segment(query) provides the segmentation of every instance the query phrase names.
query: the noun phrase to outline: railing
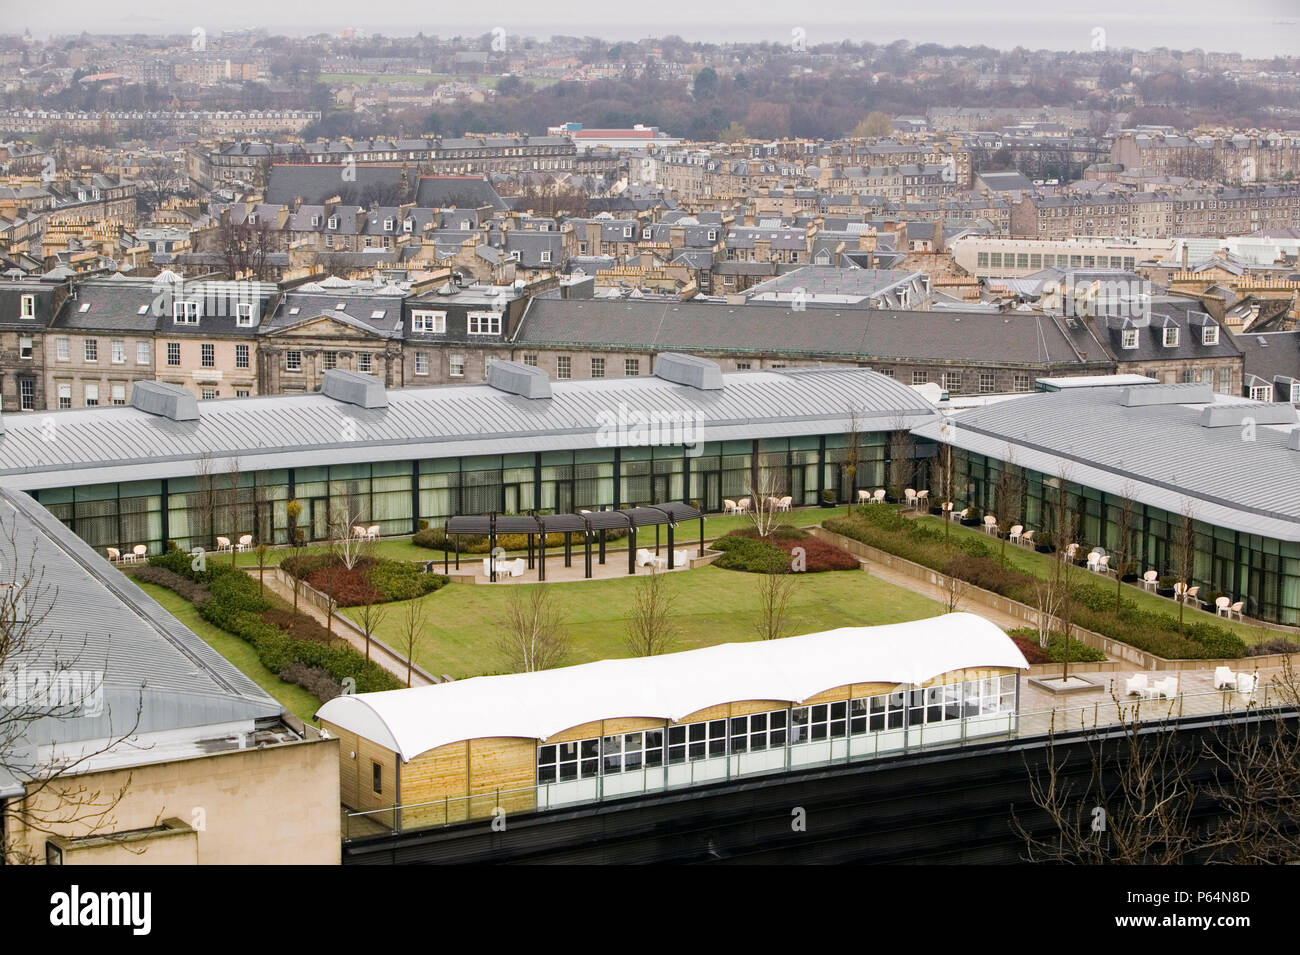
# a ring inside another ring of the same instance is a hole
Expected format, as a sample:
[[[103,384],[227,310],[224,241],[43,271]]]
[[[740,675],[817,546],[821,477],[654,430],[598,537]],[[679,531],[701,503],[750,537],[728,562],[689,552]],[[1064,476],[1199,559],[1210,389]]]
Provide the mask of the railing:
[[[1264,709],[1286,702],[1267,684],[1248,696],[1231,691],[1210,690],[1158,700],[1119,698],[1025,713],[980,714],[931,724],[913,725],[822,740],[799,742],[748,753],[737,753],[585,778],[511,789],[499,789],[433,801],[344,813],[343,836],[344,840],[453,826],[474,821],[486,823],[518,813],[560,809],[738,779],[782,774],[792,770],[862,763],[882,757],[950,749],[1002,739],[1028,739],[1056,733],[1095,730],[1128,722],[1217,715],[1254,708]],[[780,764],[763,766],[764,758]]]

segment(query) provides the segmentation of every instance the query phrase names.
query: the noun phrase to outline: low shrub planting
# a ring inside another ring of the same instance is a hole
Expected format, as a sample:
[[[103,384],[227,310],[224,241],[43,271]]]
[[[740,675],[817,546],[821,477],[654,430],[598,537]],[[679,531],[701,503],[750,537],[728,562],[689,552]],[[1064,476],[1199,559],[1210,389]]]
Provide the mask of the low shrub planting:
[[[853,516],[829,519],[822,524],[826,529],[1028,605],[1036,605],[1038,578],[999,563],[996,549],[980,539],[952,540],[953,547],[944,546],[943,531],[907,520],[892,508],[868,506]],[[1247,652],[1245,643],[1233,632],[1211,622],[1185,619],[1180,630],[1178,618],[1168,613],[1138,609],[1132,599],[1121,599],[1117,610],[1114,586],[1102,586],[1080,578],[1071,582],[1071,623],[1169,659],[1239,658]]]
[[[412,599],[438,590],[450,581],[445,575],[424,572],[422,566],[416,563],[366,557],[360,559],[349,570],[337,554],[299,555],[286,559],[281,565],[288,573],[336,599],[339,605],[345,607]]]
[[[193,581],[163,566],[145,565],[133,570],[131,575],[138,580],[159,585],[174,591],[191,603],[199,603],[211,597],[210,590],[205,584]]]
[[[1300,652],[1300,644],[1281,637],[1271,639],[1255,644],[1249,647],[1247,651],[1247,656],[1260,656],[1274,654],[1290,654]]]
[[[301,686],[324,703],[342,694],[343,690],[342,685],[331,677],[329,673],[322,668],[309,666],[295,659],[279,673],[281,679]]]
[[[340,685],[346,677],[355,680],[356,693],[401,688],[404,683],[363,656],[343,639],[319,633],[325,628],[304,614],[285,627],[285,616],[294,617],[291,611],[278,609],[260,593],[257,580],[240,570],[225,564],[208,563],[203,571],[193,569],[189,554],[163,554],[150,559],[150,567],[168,570],[174,576],[156,575],[154,581],[186,597],[186,585],[206,584],[208,597],[194,603],[201,617],[215,626],[235,634],[253,646],[261,663],[274,673],[282,674],[296,661],[307,668],[321,670]],[[170,586],[179,582],[174,578],[182,578],[181,589]]]
[[[1044,659],[1030,659],[1030,654],[1026,651],[1026,658],[1031,663],[1064,663],[1066,642],[1063,634],[1054,631],[1049,634],[1049,646],[1044,649],[1039,642],[1039,635],[1037,629],[1025,627],[1006,631],[1024,652],[1026,642],[1032,645],[1032,649]],[[1071,662],[1104,662],[1107,658],[1103,652],[1072,637],[1069,641],[1069,658]]]
[[[840,570],[856,570],[859,565],[857,558],[826,542],[805,533],[776,535],[760,538],[751,527],[733,532],[715,541],[711,548],[725,552],[714,565],[727,569],[758,573],[784,573],[793,571],[794,552],[797,547],[803,550],[803,572],[812,573]]]

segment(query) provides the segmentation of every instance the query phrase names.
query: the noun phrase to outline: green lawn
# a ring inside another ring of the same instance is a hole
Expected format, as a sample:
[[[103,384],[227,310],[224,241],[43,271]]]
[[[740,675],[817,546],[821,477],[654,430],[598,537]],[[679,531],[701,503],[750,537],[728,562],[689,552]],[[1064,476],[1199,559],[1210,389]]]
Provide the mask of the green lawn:
[[[1006,554],[1008,564],[1018,570],[1045,579],[1050,575],[1053,555],[1041,554],[1032,549],[1007,543]],[[1236,633],[1249,645],[1286,634],[1218,616],[1214,613],[1187,608],[1185,619],[1205,620],[1213,617],[1219,625]],[[1177,616],[1179,606],[1171,599],[1162,597],[1139,586],[1123,584],[1123,597],[1135,602],[1140,609],[1166,613]],[[978,537],[996,546],[998,542],[979,529],[966,527],[954,523],[951,532],[954,536],[963,535]],[[1078,572],[1082,579],[1095,579],[1099,584],[1109,580],[1109,585],[1114,588],[1114,577],[1105,578],[1079,567]],[[942,531],[944,522],[940,517],[924,516],[915,519]]]
[[[452,585],[420,599],[428,601],[432,623],[416,648],[415,661],[435,674],[447,673],[457,678],[503,671],[505,665],[492,648],[509,589],[519,586],[550,586],[572,642],[571,664],[630,655],[623,644],[625,622],[639,581],[634,577],[540,585]],[[800,575],[788,609],[787,633],[791,635],[849,626],[885,624],[933,616],[943,611],[937,602],[854,570]],[[676,597],[671,616],[679,632],[675,649],[682,650],[723,643],[758,639],[754,627],[758,614],[758,575],[707,567],[669,575],[665,580]],[[389,605],[387,617],[375,634],[386,643],[397,647],[401,603]],[[356,609],[344,610],[356,621]]]
[[[301,687],[282,680],[260,662],[253,647],[242,639],[209,623],[200,616],[194,606],[173,591],[158,585],[137,581],[138,585],[151,597],[285,707],[309,725],[320,704],[316,697]]]

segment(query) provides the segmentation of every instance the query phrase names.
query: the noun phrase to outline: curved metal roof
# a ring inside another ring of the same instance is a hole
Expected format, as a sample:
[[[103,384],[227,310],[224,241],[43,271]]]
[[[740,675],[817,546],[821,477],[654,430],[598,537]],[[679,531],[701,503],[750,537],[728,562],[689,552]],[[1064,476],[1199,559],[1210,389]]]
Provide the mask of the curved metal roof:
[[[937,417],[934,407],[912,389],[866,369],[833,368],[727,373],[723,389],[703,391],[651,377],[554,382],[552,398],[530,400],[483,385],[459,385],[389,391],[387,408],[360,408],[317,393],[201,402],[199,421],[176,421],[120,405],[6,417],[0,440],[0,486],[28,489],[194,475],[206,456],[214,473],[226,473],[237,459],[240,471],[291,467],[602,447],[614,445],[677,444],[848,432],[852,407],[860,431],[908,429]]]

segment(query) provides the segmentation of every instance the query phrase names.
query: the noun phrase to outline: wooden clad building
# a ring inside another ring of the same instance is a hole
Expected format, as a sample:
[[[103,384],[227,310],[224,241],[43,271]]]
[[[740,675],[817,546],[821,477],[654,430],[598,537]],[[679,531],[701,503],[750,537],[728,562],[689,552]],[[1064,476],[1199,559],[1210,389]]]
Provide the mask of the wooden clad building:
[[[340,788],[342,803],[385,828],[404,831],[509,813],[532,811],[805,766],[858,759],[1014,731],[1024,657],[1002,630],[981,617],[960,613],[895,625],[842,629],[767,642],[730,644],[652,657],[605,661],[546,671],[485,677],[412,689],[337,697],[317,713],[322,727],[340,740]]]

